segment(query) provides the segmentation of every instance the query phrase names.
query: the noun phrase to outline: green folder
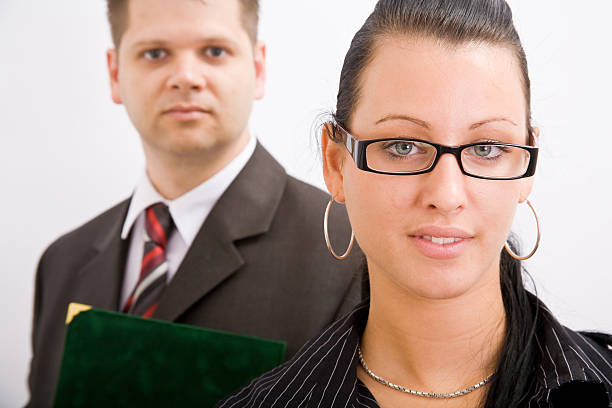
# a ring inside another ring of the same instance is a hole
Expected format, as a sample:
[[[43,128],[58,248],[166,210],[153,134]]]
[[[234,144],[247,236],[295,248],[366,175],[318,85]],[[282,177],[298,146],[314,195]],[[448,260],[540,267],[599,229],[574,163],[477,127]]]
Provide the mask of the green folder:
[[[253,379],[283,362],[286,348],[285,343],[151,319],[145,319],[120,313],[92,309],[77,314],[68,326],[55,403],[56,408],[75,407],[212,407],[223,398],[245,386]]]

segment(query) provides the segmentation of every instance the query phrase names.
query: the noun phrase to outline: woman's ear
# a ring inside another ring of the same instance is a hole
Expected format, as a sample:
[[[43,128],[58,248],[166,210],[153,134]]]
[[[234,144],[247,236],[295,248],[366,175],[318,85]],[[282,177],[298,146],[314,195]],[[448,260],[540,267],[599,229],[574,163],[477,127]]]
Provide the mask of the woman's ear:
[[[539,127],[532,127],[532,134],[533,138],[534,146],[537,146],[540,135],[540,131]]]
[[[529,196],[532,190],[534,181],[534,177],[528,177],[530,178],[525,178],[521,180],[522,184],[521,190],[520,192],[519,203],[523,203]],[[540,134],[540,129],[537,127],[533,127],[532,131],[533,143],[537,147]]]
[[[332,140],[334,136],[334,127],[331,122],[327,122],[322,126],[321,139],[321,145],[323,164],[323,173],[325,182],[328,190],[337,202],[344,202],[345,199],[343,185],[343,163],[346,156],[346,149],[343,144]]]

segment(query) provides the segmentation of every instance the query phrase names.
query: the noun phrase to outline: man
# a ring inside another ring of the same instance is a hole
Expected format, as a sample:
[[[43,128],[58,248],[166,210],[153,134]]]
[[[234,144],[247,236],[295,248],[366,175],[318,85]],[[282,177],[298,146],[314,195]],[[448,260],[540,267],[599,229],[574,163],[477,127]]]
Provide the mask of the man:
[[[124,105],[141,138],[146,160],[146,172],[132,197],[57,240],[43,253],[37,274],[33,327],[33,356],[29,381],[31,393],[30,406],[50,406],[55,391],[65,334],[64,319],[69,301],[150,317],[286,341],[288,357],[337,316],[349,310],[361,297],[361,279],[358,275],[359,253],[353,253],[345,262],[335,262],[326,249],[322,232],[322,215],[328,198],[324,193],[289,176],[250,134],[247,127],[253,101],[262,97],[265,79],[265,46],[256,40],[258,0],[177,0],[170,3],[166,0],[108,0],[109,15],[115,48],[106,53],[113,101]],[[339,242],[349,242],[350,228],[346,215],[335,209],[330,220],[330,235]]]

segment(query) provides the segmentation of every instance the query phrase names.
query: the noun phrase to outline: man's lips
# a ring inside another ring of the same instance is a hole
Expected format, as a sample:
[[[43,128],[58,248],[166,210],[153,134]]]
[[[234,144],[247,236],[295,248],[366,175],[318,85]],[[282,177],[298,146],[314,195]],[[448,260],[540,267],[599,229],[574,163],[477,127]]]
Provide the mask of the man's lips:
[[[206,115],[210,113],[210,111],[198,106],[182,105],[177,105],[163,111],[163,114],[171,117],[178,120],[195,120],[201,118]]]

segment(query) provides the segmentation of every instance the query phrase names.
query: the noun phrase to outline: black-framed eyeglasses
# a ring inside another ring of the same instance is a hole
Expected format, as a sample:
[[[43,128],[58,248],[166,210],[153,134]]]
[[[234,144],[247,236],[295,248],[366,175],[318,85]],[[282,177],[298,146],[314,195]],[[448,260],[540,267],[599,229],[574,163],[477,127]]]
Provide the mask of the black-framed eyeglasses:
[[[443,154],[452,154],[456,159],[463,174],[472,177],[491,180],[511,180],[534,176],[539,148],[534,146],[485,141],[457,146],[447,146],[423,140],[407,138],[386,138],[361,141],[337,124],[336,125],[346,136],[344,143],[359,169],[375,173],[393,175],[416,175],[431,172],[434,168]]]

